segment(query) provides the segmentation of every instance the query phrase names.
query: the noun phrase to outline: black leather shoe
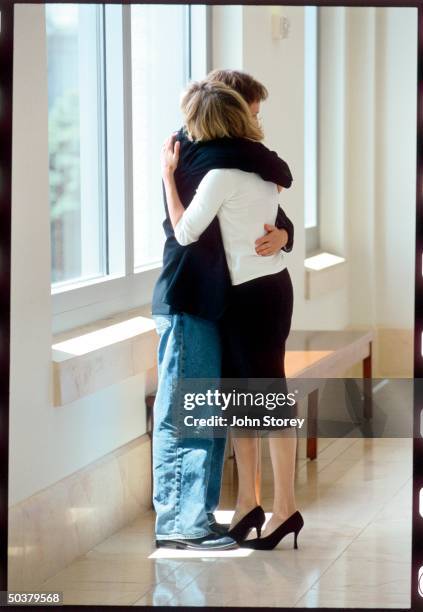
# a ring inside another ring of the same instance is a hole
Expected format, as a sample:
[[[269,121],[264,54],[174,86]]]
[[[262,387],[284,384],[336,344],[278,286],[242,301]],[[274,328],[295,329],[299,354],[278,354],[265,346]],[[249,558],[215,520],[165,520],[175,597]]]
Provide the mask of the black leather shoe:
[[[207,513],[207,515],[209,526],[212,532],[222,536],[226,536],[228,532],[231,525],[227,524],[218,523],[213,513]]]
[[[223,537],[216,534],[210,534],[204,537],[195,539],[156,540],[156,548],[166,548],[188,550],[229,550],[238,547],[237,542],[228,536]]]

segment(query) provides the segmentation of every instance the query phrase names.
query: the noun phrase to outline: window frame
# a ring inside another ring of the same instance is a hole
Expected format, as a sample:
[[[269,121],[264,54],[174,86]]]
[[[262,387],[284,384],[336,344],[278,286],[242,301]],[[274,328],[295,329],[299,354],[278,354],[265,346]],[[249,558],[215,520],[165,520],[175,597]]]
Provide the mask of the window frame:
[[[162,267],[162,261],[134,269],[133,228],[132,105],[131,68],[131,5],[120,6],[102,5],[106,15],[105,30],[107,26],[107,11],[119,8],[121,19],[122,68],[122,79],[123,153],[120,172],[124,195],[124,210],[116,211],[110,197],[108,203],[109,226],[114,227],[117,219],[121,219],[122,252],[116,254],[115,259],[122,266],[116,265],[110,266],[109,275],[86,280],[71,281],[51,287],[52,305],[52,330],[53,334],[68,330],[118,312],[132,309],[150,303],[154,286]],[[187,44],[187,80],[201,78],[201,71],[208,72],[210,64],[210,6],[187,6],[188,39]],[[192,49],[201,44],[204,48],[204,53],[193,53]],[[110,224],[110,215],[114,215],[114,225]],[[113,148],[106,147],[106,156]],[[107,156],[106,165],[111,162]],[[108,99],[106,82],[106,101]],[[110,138],[106,133],[106,141]]]
[[[315,114],[316,121],[315,128],[315,149],[314,153],[315,157],[315,212],[316,224],[310,227],[305,227],[305,244],[306,258],[314,255],[321,250],[320,226],[321,216],[319,192],[319,182],[320,174],[319,157],[320,135],[319,127],[320,125],[319,117],[320,105],[319,85],[320,81],[319,77],[320,43],[320,14],[319,7],[305,7],[305,10],[311,8],[316,10],[316,23],[315,36],[316,40],[315,51],[316,55],[315,76],[315,99],[316,103]],[[306,203],[304,200],[304,215],[305,213]]]

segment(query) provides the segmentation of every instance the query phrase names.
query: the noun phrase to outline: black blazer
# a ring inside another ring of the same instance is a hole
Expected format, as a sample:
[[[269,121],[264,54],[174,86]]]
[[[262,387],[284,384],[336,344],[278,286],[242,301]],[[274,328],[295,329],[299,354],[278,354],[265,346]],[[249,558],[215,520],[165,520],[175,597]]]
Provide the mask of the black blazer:
[[[179,312],[184,312],[210,320],[220,320],[226,307],[231,281],[225,255],[219,223],[216,217],[196,242],[183,247],[177,242],[169,216],[165,193],[163,188],[166,216],[163,226],[166,236],[163,257],[163,268],[154,289],[152,307],[152,314],[173,314]],[[175,181],[182,204],[186,208],[192,200],[199,184],[209,170],[219,168],[234,168],[259,174],[264,180],[271,181],[286,188],[291,187],[292,177],[288,165],[273,152],[260,143],[244,139],[225,138],[204,142],[191,142],[182,128],[178,133],[177,139],[181,141],[179,162],[175,174]],[[291,251],[293,244],[294,226],[280,207],[275,225],[287,230],[289,239],[284,251]]]

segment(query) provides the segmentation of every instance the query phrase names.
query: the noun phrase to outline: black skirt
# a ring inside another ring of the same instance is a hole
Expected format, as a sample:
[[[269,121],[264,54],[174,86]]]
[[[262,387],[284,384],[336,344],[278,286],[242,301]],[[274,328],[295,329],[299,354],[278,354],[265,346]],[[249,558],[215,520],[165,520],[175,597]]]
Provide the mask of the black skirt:
[[[222,319],[222,365],[223,387],[233,387],[234,378],[240,380],[236,390],[244,392],[249,388],[260,389],[260,382],[256,379],[273,379],[270,390],[287,393],[284,362],[286,341],[290,331],[293,308],[293,286],[287,268],[277,273],[257,278],[241,284],[232,286],[230,296],[229,305]],[[296,413],[296,405],[290,407],[286,406],[272,410],[272,416],[292,419]],[[250,416],[254,413],[268,414],[267,408],[248,410],[244,413]],[[257,426],[256,429],[273,429],[266,426]]]

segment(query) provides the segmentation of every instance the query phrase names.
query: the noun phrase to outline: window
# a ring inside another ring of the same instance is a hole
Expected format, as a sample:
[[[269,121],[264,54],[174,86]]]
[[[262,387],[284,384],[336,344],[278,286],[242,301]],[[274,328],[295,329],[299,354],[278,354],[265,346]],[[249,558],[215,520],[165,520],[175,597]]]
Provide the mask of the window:
[[[180,94],[189,78],[189,49],[188,36],[189,14],[186,6],[176,6],[133,5],[131,11],[132,88],[133,179],[134,268],[138,269],[160,264],[162,256],[164,238],[162,226],[163,216],[163,201],[160,168],[160,151],[164,140],[182,125],[182,116],[179,109]]]
[[[305,209],[306,246],[307,256],[314,253],[320,248],[319,225],[318,189],[318,58],[318,7],[305,7],[305,79],[304,102],[305,115],[304,119],[305,141],[304,145],[305,155],[305,183],[304,187]]]
[[[113,311],[138,306],[150,300],[152,288],[161,265],[164,237],[162,226],[164,214],[160,165],[160,149],[165,138],[182,125],[179,103],[181,92],[190,78],[202,78],[208,71],[208,7],[180,5],[135,5],[131,6],[75,4],[60,5],[52,4],[46,7],[48,66],[50,183],[53,311],[55,319],[67,312],[98,307],[98,313],[86,317],[103,316],[100,306],[113,302]],[[64,326],[72,326],[68,317]],[[61,329],[60,323],[52,328]]]
[[[94,278],[107,273],[106,232],[105,216],[106,206],[104,174],[105,144],[103,115],[104,105],[104,52],[102,44],[103,23],[101,7],[93,5],[48,5],[46,9],[48,64],[49,172],[50,186],[52,279],[55,283]]]

